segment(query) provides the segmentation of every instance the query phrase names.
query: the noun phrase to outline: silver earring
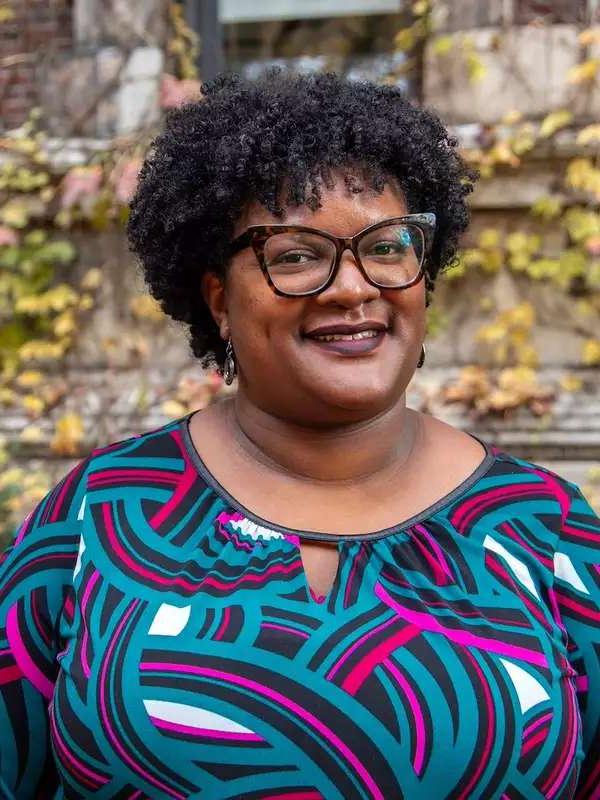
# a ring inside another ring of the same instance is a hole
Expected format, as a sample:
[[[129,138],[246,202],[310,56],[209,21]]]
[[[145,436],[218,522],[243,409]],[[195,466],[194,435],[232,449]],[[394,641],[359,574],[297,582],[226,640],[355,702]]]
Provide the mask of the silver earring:
[[[422,367],[425,361],[425,350],[424,345],[422,345],[421,354],[421,355],[417,364],[417,367],[420,368]]]
[[[223,372],[224,384],[231,385],[235,377],[236,369],[235,355],[231,338],[229,338],[226,347],[226,351]]]

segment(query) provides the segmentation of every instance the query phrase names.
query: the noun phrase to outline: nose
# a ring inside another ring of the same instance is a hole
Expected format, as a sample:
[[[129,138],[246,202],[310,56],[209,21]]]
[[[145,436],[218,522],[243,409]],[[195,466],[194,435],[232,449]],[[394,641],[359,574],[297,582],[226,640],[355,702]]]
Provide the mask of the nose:
[[[316,296],[316,301],[323,305],[334,303],[347,308],[359,306],[363,303],[376,299],[380,296],[380,289],[367,281],[349,248],[342,253],[337,272],[333,281],[329,287]]]

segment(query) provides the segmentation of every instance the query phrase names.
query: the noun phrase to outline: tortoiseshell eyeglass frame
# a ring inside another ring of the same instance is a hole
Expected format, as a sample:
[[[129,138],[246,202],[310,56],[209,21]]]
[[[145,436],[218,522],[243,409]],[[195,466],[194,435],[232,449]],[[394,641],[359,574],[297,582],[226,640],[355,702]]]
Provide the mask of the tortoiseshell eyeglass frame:
[[[276,224],[251,226],[230,244],[230,256],[249,246],[253,249],[262,272],[268,284],[276,295],[287,297],[301,297],[315,295],[323,291],[331,285],[335,279],[343,253],[347,248],[353,253],[354,259],[366,281],[377,288],[390,289],[407,289],[419,282],[426,271],[426,257],[430,253],[435,231],[436,217],[433,212],[419,213],[385,219],[364,228],[351,237],[339,237],[320,229],[299,225]],[[315,289],[300,293],[288,293],[275,286],[267,268],[265,257],[265,244],[271,236],[286,232],[304,232],[318,234],[333,242],[336,248],[336,254],[328,277],[324,283]],[[404,223],[419,227],[423,236],[423,250],[417,275],[409,282],[396,287],[382,285],[372,280],[368,275],[361,261],[358,249],[359,242],[366,235],[379,228],[399,223]]]

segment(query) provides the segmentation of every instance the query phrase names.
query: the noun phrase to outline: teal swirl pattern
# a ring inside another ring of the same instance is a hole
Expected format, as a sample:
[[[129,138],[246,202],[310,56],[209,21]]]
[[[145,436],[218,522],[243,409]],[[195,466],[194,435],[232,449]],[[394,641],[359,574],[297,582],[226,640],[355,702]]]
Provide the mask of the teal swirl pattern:
[[[340,562],[333,587],[326,597],[316,597],[307,584],[299,546],[304,533],[269,524],[241,507],[210,476],[190,442],[189,415],[157,429],[96,450],[74,467],[20,524],[13,543],[0,559],[0,797],[10,799],[184,800],[467,800],[471,798],[506,800],[600,800],[600,522],[578,487],[551,471],[488,446],[487,458],[468,480],[427,511],[388,531],[360,536],[312,535],[337,541]]]

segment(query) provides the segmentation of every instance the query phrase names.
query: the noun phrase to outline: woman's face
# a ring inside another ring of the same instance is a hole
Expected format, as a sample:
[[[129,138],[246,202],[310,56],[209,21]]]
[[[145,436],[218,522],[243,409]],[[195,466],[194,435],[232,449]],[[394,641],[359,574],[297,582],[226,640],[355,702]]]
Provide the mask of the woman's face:
[[[224,284],[215,275],[206,275],[203,281],[203,292],[224,339],[231,336],[236,356],[239,388],[251,402],[266,412],[301,423],[329,425],[365,420],[383,412],[401,400],[418,361],[425,332],[425,289],[423,280],[408,289],[379,289],[366,282],[349,249],[343,253],[336,279],[327,289],[315,296],[292,298],[277,296],[266,282],[251,246],[233,256]],[[388,181],[381,195],[366,187],[362,192],[351,194],[339,175],[333,190],[322,189],[321,208],[313,212],[305,205],[289,208],[284,220],[278,219],[259,204],[249,206],[234,232],[236,237],[250,225],[281,223],[307,225],[341,236],[349,236],[380,220],[409,213],[402,193]],[[319,329],[340,325],[355,327],[370,323],[379,334],[373,339],[351,345],[333,344],[314,337]]]

